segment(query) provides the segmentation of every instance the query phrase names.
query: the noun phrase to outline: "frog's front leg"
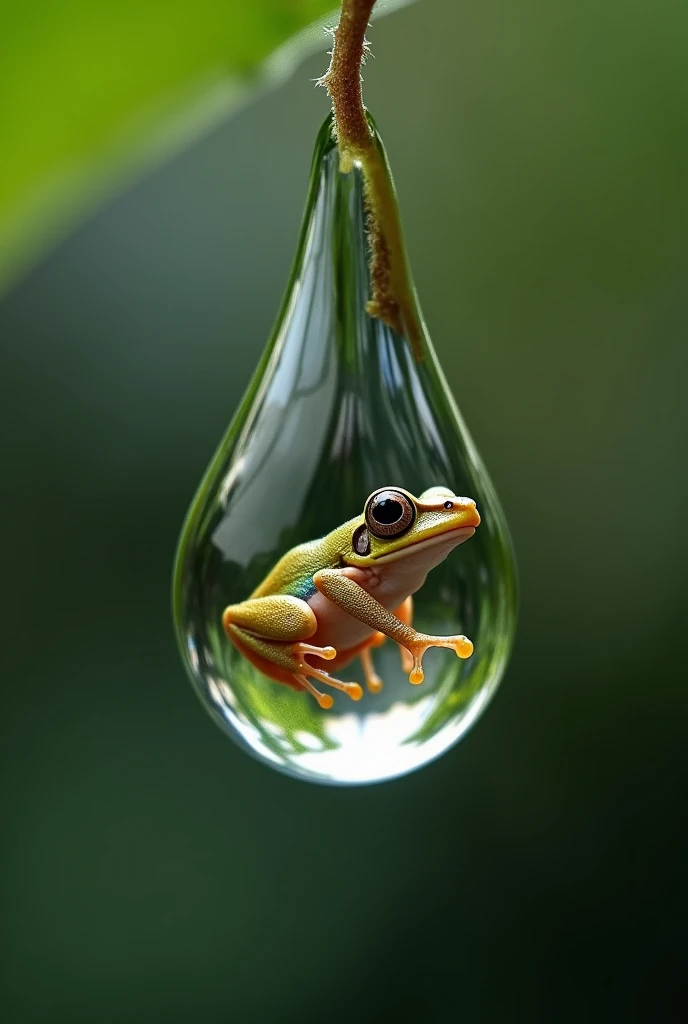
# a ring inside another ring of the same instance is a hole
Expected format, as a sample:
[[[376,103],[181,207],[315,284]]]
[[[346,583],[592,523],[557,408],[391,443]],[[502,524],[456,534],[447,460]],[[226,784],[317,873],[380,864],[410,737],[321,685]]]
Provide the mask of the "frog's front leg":
[[[318,679],[346,693],[355,701],[362,696],[360,684],[342,682],[309,664],[305,659],[308,654],[328,660],[335,658],[337,653],[333,646],[320,647],[303,642],[317,631],[317,620],[308,603],[290,595],[269,595],[264,597],[254,598],[226,608],[221,619],[225,632],[239,650],[267,675],[279,682],[287,682],[311,693],[323,708],[330,708],[333,702],[332,697],[316,690],[309,677]]]
[[[403,622],[381,604],[357,583],[347,575],[347,569],[324,569],[315,574],[313,580],[316,587],[323,595],[353,617],[394,640],[408,651],[413,659],[413,666],[409,675],[409,681],[414,684],[420,684],[424,678],[422,659],[426,650],[431,647],[443,647],[453,649],[460,658],[468,658],[473,652],[473,644],[463,635],[441,637],[419,633],[408,624]]]

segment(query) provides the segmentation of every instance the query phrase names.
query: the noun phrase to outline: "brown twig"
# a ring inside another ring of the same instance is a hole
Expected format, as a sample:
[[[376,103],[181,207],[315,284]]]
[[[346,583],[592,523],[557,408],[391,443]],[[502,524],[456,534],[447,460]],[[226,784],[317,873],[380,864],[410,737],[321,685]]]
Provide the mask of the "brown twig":
[[[326,86],[332,102],[335,128],[342,172],[347,173],[355,166],[360,166],[364,177],[365,195],[370,252],[370,275],[371,297],[366,311],[409,339],[417,359],[422,358],[421,330],[405,256],[403,239],[394,189],[382,151],[368,124],[361,89],[361,67],[368,49],[365,34],[375,0],[342,0],[340,22],[333,32],[334,42],[329,69],[319,83]]]

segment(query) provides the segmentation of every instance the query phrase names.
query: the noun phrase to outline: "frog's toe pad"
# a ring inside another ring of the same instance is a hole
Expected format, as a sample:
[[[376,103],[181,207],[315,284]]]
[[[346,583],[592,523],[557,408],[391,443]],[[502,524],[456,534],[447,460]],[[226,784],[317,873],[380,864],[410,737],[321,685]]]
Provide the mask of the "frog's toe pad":
[[[295,678],[302,688],[313,696],[319,705],[324,710],[328,710],[332,708],[334,701],[331,695],[320,692],[316,688],[306,676],[299,673],[295,673]]]
[[[332,660],[337,657],[337,652],[335,648],[331,646],[320,647],[301,642],[295,645],[295,652],[301,659],[305,655],[312,655],[327,660]]]
[[[414,662],[413,668],[409,674],[409,682],[415,685],[421,684],[424,680],[424,674],[419,657]]]
[[[454,638],[454,649],[458,657],[464,659],[470,658],[474,650],[474,644],[465,636],[461,635]]]
[[[333,704],[333,698],[328,694],[323,694],[315,688],[312,682],[313,678],[345,693],[354,701],[360,700],[363,695],[362,687],[357,682],[343,682],[336,679],[327,673],[319,670],[305,662],[300,667],[300,672],[295,674],[297,681],[309,692],[314,696],[322,709],[330,709]]]

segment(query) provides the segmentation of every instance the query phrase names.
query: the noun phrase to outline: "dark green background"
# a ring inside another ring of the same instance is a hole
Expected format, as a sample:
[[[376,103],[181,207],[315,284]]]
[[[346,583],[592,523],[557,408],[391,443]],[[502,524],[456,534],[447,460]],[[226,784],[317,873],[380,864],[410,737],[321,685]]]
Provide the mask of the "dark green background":
[[[250,377],[278,306],[295,246],[314,137],[328,105],[310,81],[324,68],[324,55],[307,63],[288,86],[260,101],[118,199],[44,261],[0,306],[2,509],[2,916],[5,1019],[11,1021],[140,1022],[415,1019],[423,1021],[678,1021],[686,934],[686,620],[688,221],[688,8],[683,0],[486,3],[423,0],[374,26],[365,90],[395,170],[416,284],[440,358],[504,502],[519,557],[523,602],[516,651],[499,695],[477,727],[449,755],[412,777],[367,789],[331,790],[283,778],[240,753],[204,714],[183,674],[171,628],[168,588],[175,543],[191,494]]]

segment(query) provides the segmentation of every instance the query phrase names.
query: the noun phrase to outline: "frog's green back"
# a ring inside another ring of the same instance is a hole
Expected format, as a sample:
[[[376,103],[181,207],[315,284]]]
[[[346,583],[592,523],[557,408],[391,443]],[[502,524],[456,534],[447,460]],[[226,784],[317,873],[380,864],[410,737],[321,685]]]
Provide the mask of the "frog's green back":
[[[288,594],[306,600],[314,593],[313,575],[322,569],[340,567],[342,557],[351,546],[351,538],[354,530],[364,519],[360,516],[347,522],[322,538],[299,545],[287,552],[277,563],[251,595],[252,598],[278,594]]]

